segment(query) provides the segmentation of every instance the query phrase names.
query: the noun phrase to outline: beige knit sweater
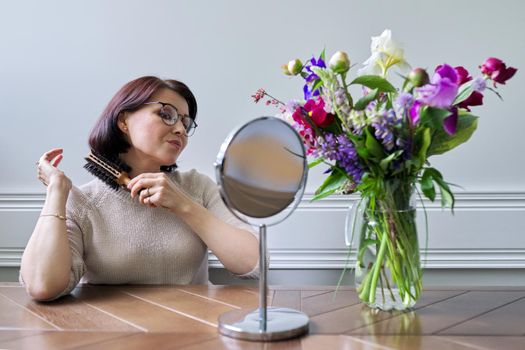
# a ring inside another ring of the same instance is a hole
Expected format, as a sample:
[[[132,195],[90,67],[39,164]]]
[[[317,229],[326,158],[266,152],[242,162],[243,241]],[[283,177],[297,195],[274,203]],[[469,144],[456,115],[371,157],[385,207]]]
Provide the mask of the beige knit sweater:
[[[68,236],[72,255],[72,269],[68,286],[59,296],[67,294],[80,282],[96,284],[203,284],[208,283],[208,249],[202,240],[180,219],[174,214],[162,208],[152,208],[139,204],[137,198],[132,199],[128,191],[121,189],[115,191],[100,180],[96,179],[78,188],[73,187],[68,198],[66,211]],[[216,184],[209,177],[192,170],[187,172],[176,172],[168,175],[188,196],[224,221],[238,227],[246,229],[256,235],[252,227],[238,220],[225,206],[221,198]],[[258,278],[258,264],[252,271],[239,277],[246,278]]]

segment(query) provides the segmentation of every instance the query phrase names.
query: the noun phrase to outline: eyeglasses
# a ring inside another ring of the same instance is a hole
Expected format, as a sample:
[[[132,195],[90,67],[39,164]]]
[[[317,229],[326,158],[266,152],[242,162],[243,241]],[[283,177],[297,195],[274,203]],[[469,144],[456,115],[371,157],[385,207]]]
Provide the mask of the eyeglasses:
[[[178,112],[175,106],[171,105],[171,104],[158,101],[153,102],[147,102],[143,105],[160,104],[161,108],[159,112],[159,115],[164,123],[169,126],[174,126],[180,119],[183,125],[187,136],[192,136],[195,130],[198,125],[192,118],[186,115],[181,116]]]

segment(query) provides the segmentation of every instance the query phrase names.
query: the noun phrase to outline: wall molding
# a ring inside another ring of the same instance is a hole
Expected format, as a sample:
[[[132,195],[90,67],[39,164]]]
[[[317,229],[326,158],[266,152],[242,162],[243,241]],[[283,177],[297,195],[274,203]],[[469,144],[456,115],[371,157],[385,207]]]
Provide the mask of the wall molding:
[[[456,209],[490,209],[492,210],[525,209],[525,192],[519,191],[463,191],[455,193],[456,201]],[[11,192],[13,193],[0,193],[0,211],[10,211],[39,210],[42,208],[45,198],[45,192],[37,193]],[[347,209],[350,203],[354,202],[359,199],[359,195],[333,195],[318,201],[310,202],[313,197],[313,193],[305,193],[297,209],[310,210],[320,210]],[[424,199],[423,204],[429,210],[437,209],[441,210],[440,203],[440,198],[438,193],[434,202]],[[423,208],[422,203],[418,200],[418,207]]]
[[[525,269],[525,249],[428,249],[427,252],[421,250],[421,260],[424,269]],[[284,250],[276,249],[270,251],[270,269],[341,269],[347,267],[353,267],[355,263],[355,255],[351,254],[347,261],[348,252],[344,249],[306,250]],[[210,254],[209,264],[211,268],[224,268],[219,261],[214,255]]]
[[[486,243],[482,248],[478,247],[455,249],[441,249],[430,247],[421,256],[424,268],[432,269],[525,269],[525,247],[521,243],[513,247],[511,241],[508,247],[486,248]],[[315,249],[315,239],[309,238],[313,240],[301,249],[290,248],[288,243],[286,248],[270,249],[271,258],[270,269],[340,269],[346,266],[352,266],[354,262],[352,255],[347,264],[347,250],[343,247],[324,249]],[[506,212],[513,212],[511,225],[519,229],[518,225],[523,225],[521,211],[525,212],[525,192],[464,191],[456,193],[456,211],[466,211],[475,212],[474,220],[486,218],[485,211]],[[298,207],[297,212],[308,212],[307,217],[315,218],[319,215],[327,215],[331,212],[346,212],[350,204],[360,198],[356,195],[348,195],[332,196],[319,201],[311,202],[313,193],[306,193]],[[0,193],[0,213],[10,216],[9,212],[31,212],[40,211],[44,203],[46,193]],[[16,242],[9,247],[0,247],[0,267],[19,267],[23,250],[22,243]],[[424,200],[422,204],[418,203],[420,210],[423,206],[430,212],[441,211],[438,197],[434,203]],[[223,268],[216,257],[210,254],[210,268]],[[309,226],[307,221],[304,225]]]
[[[428,249],[427,253],[421,251],[422,264],[425,269],[525,269],[525,249]],[[347,251],[343,249],[321,249],[317,250],[311,249],[271,249],[270,254],[270,269],[287,269],[291,270],[318,269],[341,269],[347,266],[353,266],[355,259],[352,253],[347,262]],[[19,267],[22,258],[23,248],[0,248],[0,267]],[[209,258],[209,268],[225,268],[211,252]]]

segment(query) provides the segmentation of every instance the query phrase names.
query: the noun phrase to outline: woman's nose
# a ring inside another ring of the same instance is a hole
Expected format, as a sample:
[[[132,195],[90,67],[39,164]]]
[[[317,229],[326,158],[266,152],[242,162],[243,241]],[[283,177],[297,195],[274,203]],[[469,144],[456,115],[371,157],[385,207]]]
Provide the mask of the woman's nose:
[[[172,132],[176,134],[181,134],[186,135],[186,130],[182,122],[182,119],[179,119],[172,127]]]

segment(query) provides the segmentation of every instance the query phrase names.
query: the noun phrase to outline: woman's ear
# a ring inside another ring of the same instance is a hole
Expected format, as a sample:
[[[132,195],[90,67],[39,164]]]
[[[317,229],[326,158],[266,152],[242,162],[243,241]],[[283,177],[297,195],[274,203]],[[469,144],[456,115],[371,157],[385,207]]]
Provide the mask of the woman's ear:
[[[125,134],[129,133],[128,132],[127,119],[127,112],[121,112],[118,117],[118,119],[117,124],[120,130]]]

